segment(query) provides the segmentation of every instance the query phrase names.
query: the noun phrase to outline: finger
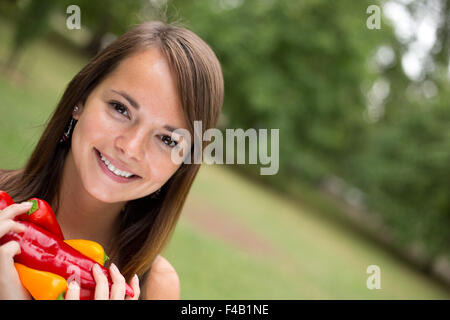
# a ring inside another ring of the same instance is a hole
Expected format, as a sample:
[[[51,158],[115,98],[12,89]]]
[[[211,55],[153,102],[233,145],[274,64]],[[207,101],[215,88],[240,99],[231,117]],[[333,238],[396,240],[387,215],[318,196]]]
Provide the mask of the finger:
[[[13,219],[17,216],[25,213],[31,209],[32,207],[32,203],[30,202],[22,202],[24,203],[17,204],[13,204],[9,206],[2,210],[0,217],[1,220],[8,219]]]
[[[26,226],[20,223],[14,221],[10,219],[2,221],[0,221],[0,237],[4,236],[4,235],[10,231],[18,232],[19,233],[24,232],[26,228]]]
[[[132,288],[134,292],[134,296],[133,297],[127,296],[125,300],[138,300],[139,298],[140,292],[139,279],[137,275],[135,274],[132,279],[130,285]]]
[[[93,275],[96,282],[95,295],[94,294],[95,300],[108,300],[109,298],[109,285],[108,280],[106,276],[103,272],[98,264],[95,264],[93,268]]]
[[[1,246],[0,247],[0,256],[6,259],[0,259],[3,261],[13,260],[13,257],[21,252],[20,246],[18,242],[16,241],[10,241],[5,244]]]
[[[80,288],[79,284],[75,281],[71,281],[68,286],[68,288],[65,296],[65,300],[79,300],[80,298]]]
[[[111,295],[110,299],[113,300],[124,300],[125,296],[125,279],[118,269],[114,263],[112,263],[110,268],[110,272],[113,284],[112,283],[111,290]]]

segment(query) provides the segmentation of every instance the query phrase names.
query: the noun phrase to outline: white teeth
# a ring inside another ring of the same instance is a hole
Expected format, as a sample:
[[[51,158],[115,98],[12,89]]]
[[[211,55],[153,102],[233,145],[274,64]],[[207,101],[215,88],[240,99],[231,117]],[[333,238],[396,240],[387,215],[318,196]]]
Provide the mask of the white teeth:
[[[116,168],[105,158],[101,154],[101,159],[107,166],[110,171],[119,176],[120,176],[128,178],[134,174],[124,171],[122,171]]]

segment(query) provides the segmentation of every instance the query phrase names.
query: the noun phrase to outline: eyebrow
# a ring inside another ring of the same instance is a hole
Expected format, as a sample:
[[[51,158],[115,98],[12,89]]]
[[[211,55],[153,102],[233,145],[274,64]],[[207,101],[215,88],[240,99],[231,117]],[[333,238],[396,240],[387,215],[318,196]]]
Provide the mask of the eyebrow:
[[[169,125],[165,125],[164,128],[169,131],[172,132],[176,130],[178,130],[178,128],[175,128]]]
[[[130,96],[126,93],[122,91],[117,91],[113,89],[111,89],[111,91],[122,96],[124,98],[137,110],[139,110],[140,107],[138,103]],[[169,131],[172,132],[179,129],[169,125],[165,125],[164,128]]]
[[[126,93],[121,91],[117,91],[113,89],[111,89],[111,91],[120,95],[128,101],[135,109],[139,110],[140,107],[139,106],[137,102]]]

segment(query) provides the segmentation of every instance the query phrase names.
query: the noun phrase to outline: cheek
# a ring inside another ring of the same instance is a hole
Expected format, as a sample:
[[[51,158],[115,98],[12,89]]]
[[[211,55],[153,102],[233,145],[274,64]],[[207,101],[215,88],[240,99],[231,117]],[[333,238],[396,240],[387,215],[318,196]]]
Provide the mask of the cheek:
[[[79,142],[89,146],[94,143],[107,137],[111,138],[113,134],[117,129],[117,127],[115,131],[113,125],[104,112],[98,111],[100,112],[93,112],[84,116],[86,117],[81,118],[76,127],[77,131],[77,140],[81,140]]]
[[[101,148],[105,143],[106,139],[111,139],[113,136],[113,130],[110,122],[99,112],[89,112],[91,113],[86,113],[80,118],[75,127],[72,137],[72,151],[75,162],[82,172],[87,172],[92,170],[92,160],[95,159],[93,151],[93,147]]]
[[[150,172],[151,172],[151,176],[150,180],[156,180],[163,184],[176,172],[181,165],[175,163],[171,160],[170,153],[165,153],[161,152],[161,153],[150,155],[147,160],[147,164]]]

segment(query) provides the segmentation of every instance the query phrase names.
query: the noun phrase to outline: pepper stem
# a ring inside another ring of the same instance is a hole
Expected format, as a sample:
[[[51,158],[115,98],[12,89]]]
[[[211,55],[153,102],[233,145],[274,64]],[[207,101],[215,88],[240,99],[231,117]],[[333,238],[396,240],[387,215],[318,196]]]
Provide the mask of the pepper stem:
[[[33,203],[33,204],[31,208],[27,213],[29,215],[30,215],[39,209],[38,202],[38,201],[34,199],[29,201]]]
[[[104,261],[103,261],[105,265],[106,262],[109,258],[105,252],[104,254]]]

